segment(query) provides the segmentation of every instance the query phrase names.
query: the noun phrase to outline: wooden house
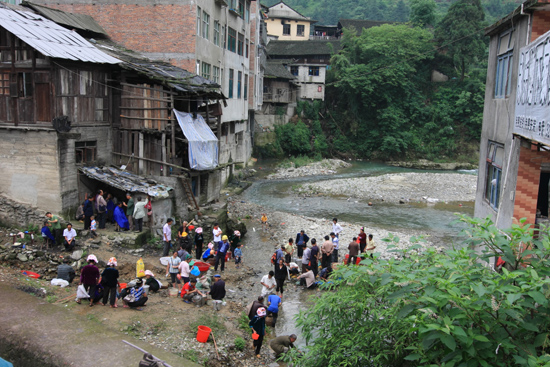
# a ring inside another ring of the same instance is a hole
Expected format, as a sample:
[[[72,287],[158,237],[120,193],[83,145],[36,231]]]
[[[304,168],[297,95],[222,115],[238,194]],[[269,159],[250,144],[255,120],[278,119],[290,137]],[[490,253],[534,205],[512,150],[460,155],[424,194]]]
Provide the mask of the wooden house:
[[[217,84],[166,63],[150,61],[107,41],[86,40],[82,35],[93,35],[100,40],[106,36],[92,18],[68,13],[63,14],[63,21],[70,24],[72,31],[43,16],[23,7],[0,4],[0,170],[0,194],[17,202],[53,212],[73,211],[83,199],[86,192],[94,191],[98,188],[109,189],[109,180],[91,179],[81,172],[84,167],[124,166],[122,170],[144,176],[150,176],[176,189],[176,196],[182,198],[177,207],[187,209],[187,204],[195,202],[195,195],[184,196],[194,190],[197,197],[205,202],[217,198],[222,181],[215,179],[226,166],[205,172],[192,170],[186,162],[187,142],[173,115],[173,109],[202,114],[220,138],[220,104],[224,99]]]

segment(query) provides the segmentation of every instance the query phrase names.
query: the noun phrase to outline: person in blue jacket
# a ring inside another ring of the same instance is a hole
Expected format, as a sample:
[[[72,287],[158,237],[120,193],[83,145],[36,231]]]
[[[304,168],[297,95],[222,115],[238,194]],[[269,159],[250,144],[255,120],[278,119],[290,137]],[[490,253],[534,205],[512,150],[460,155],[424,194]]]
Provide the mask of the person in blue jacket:
[[[309,240],[309,236],[307,235],[303,229],[298,233],[297,234],[295,242],[297,246],[298,252],[298,259],[302,259],[304,249],[305,249]]]

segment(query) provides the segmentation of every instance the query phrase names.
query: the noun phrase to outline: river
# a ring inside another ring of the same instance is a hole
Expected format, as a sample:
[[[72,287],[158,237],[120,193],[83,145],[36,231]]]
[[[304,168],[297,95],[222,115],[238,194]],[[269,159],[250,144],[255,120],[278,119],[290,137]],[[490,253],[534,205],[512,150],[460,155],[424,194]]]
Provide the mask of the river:
[[[412,231],[429,234],[432,242],[446,246],[459,236],[462,225],[455,223],[455,212],[473,215],[474,202],[429,204],[423,203],[415,203],[397,204],[378,202],[371,206],[364,200],[341,197],[299,197],[292,193],[292,187],[299,184],[343,178],[362,177],[391,173],[414,172],[425,172],[444,173],[449,171],[425,171],[388,166],[381,163],[355,162],[351,167],[331,176],[315,176],[275,180],[257,179],[241,196],[241,200],[263,206],[268,211],[274,211],[317,218],[327,218],[338,217],[341,221],[407,233]],[[245,239],[245,259],[257,274],[249,279],[256,284],[253,291],[248,294],[249,301],[257,296],[258,285],[262,276],[272,269],[269,259],[273,251],[273,233],[262,231],[257,220],[245,220],[248,230]],[[308,291],[287,282],[283,301],[273,336],[294,334],[301,335],[295,324],[295,315],[307,309],[309,296],[316,295],[318,291]],[[299,337],[296,344],[301,348],[305,348],[305,341]],[[464,171],[463,174],[477,174]]]

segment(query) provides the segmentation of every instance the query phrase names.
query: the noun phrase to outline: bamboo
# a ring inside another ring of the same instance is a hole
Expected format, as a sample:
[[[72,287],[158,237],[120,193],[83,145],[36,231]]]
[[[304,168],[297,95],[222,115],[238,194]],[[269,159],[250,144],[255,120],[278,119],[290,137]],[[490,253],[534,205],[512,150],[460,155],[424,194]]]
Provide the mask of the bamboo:
[[[211,332],[214,343],[217,356],[217,359],[220,360],[219,354],[218,351],[217,346],[214,335],[213,331]]]
[[[112,154],[124,157],[133,158],[147,161],[168,166],[171,166],[182,170],[186,172],[189,172],[190,170],[184,167],[169,163],[151,159],[149,158],[139,157],[134,155],[130,155],[116,152],[111,152],[111,154]]]

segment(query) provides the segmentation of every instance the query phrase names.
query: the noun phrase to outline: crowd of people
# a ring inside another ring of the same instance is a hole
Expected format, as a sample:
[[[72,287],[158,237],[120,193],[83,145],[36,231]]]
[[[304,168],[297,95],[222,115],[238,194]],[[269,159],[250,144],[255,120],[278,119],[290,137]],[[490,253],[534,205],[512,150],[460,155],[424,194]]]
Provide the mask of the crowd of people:
[[[185,221],[177,224],[172,218],[168,218],[162,229],[163,251],[162,255],[165,260],[168,285],[164,287],[149,269],[144,271],[145,276],[136,280],[127,289],[120,286],[116,258],[111,258],[101,273],[97,266],[97,258],[93,255],[88,256],[86,265],[80,270],[79,283],[83,287],[91,308],[96,303],[116,308],[120,299],[123,306],[139,310],[145,306],[150,292],[156,292],[162,288],[171,287],[184,302],[204,306],[209,296],[214,310],[219,311],[226,295],[225,284],[220,273],[224,273],[227,261],[234,260],[236,270],[244,263],[240,231],[224,234],[218,223],[214,223],[212,230],[212,241],[205,245],[205,236],[203,229]],[[343,229],[337,219],[333,217],[332,226],[319,242],[302,230],[277,249],[270,259],[274,269],[262,277],[260,295],[248,308],[249,325],[253,331],[255,353],[259,358],[265,332],[266,318],[271,326],[275,326],[283,303],[286,281],[295,277],[304,288],[313,289],[324,282],[330,282],[330,276],[342,259],[345,265],[357,264],[362,256],[372,256],[376,247],[372,234],[366,234],[363,227],[347,246],[349,253],[341,259],[341,245],[340,240]],[[133,197],[128,193],[126,201],[114,202],[112,196],[100,190],[96,196],[88,196],[80,208],[85,229],[89,229],[91,236],[95,236],[96,231],[105,227],[106,221],[115,224],[117,230],[143,230],[143,219],[150,215],[152,210],[150,198]],[[67,250],[74,250],[77,235],[70,222],[62,232],[60,218],[48,212],[42,233],[45,240],[55,244],[61,240]],[[283,335],[272,340],[269,344],[277,358],[294,346],[296,335]],[[58,267],[58,277],[72,282],[76,275],[72,267],[66,262]],[[198,260],[206,263],[217,273],[213,276],[202,275],[195,264]],[[269,226],[266,214],[262,214],[260,221],[263,229],[267,230]]]

